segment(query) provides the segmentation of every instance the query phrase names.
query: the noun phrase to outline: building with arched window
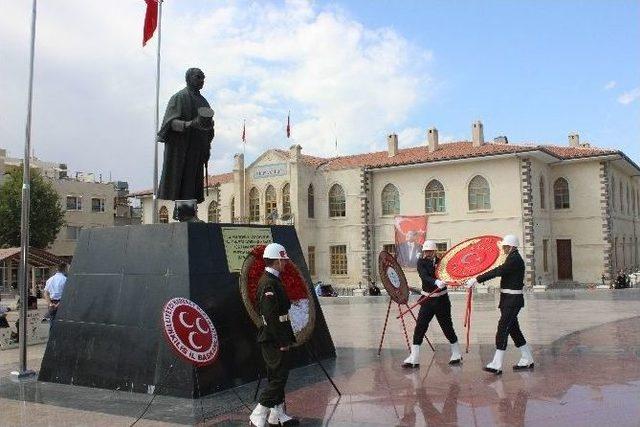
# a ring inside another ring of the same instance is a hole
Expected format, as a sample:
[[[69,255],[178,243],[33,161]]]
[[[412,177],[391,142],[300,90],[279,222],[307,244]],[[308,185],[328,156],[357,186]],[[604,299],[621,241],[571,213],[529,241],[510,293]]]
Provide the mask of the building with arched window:
[[[382,215],[396,215],[400,214],[400,196],[397,187],[392,184],[387,184],[383,189],[381,196],[382,210]]]
[[[475,122],[470,141],[439,143],[437,130],[431,128],[424,143],[414,147],[399,148],[397,135],[387,137],[387,150],[327,158],[303,154],[300,145],[292,145],[289,150],[268,149],[246,166],[242,154],[236,154],[232,172],[209,177],[210,192],[197,214],[206,221],[211,200],[218,200],[219,222],[237,225],[251,223],[294,224],[303,252],[313,263],[313,278],[337,285],[355,287],[371,278],[377,281],[377,256],[383,248],[393,250],[395,216],[400,215],[427,215],[426,237],[436,241],[441,251],[474,236],[516,234],[521,240],[520,252],[526,262],[526,284],[600,283],[603,272],[608,280],[614,270],[640,265],[637,238],[640,234],[640,169],[623,152],[580,144],[578,135],[570,135],[568,145],[516,145],[504,138],[485,142],[481,123]],[[145,223],[150,222],[151,193],[141,192]],[[418,283],[417,272],[408,269],[404,271],[410,283]],[[172,202],[159,201],[172,212]],[[279,213],[272,219],[266,218],[273,212]]]
[[[445,212],[446,207],[445,200],[445,190],[441,182],[436,179],[432,179],[428,184],[425,190],[425,213],[441,213]]]

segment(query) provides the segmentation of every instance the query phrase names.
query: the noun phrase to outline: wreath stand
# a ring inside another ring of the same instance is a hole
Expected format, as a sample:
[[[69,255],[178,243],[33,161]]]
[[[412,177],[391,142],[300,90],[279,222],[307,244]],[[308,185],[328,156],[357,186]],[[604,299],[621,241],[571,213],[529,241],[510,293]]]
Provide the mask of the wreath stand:
[[[397,306],[399,315],[396,317],[400,320],[403,330],[408,351],[411,349],[410,345],[406,325],[403,314],[405,314],[408,312],[411,314],[415,322],[417,323],[417,319],[411,308],[409,307],[407,303],[401,304],[396,302]],[[380,356],[383,343],[390,313],[391,306],[394,301],[390,298],[386,313],[385,320],[382,332],[378,349],[377,355]],[[431,349],[435,352],[435,350],[432,344],[428,338],[425,332],[425,338],[427,342]],[[402,308],[403,305],[408,309],[403,313]]]
[[[402,315],[402,306],[406,307],[417,324],[417,318],[408,305],[409,291],[405,274],[394,256],[384,250],[378,255],[378,272],[383,285],[390,298],[386,313],[384,324],[380,339],[377,355],[380,356],[387,328],[392,303],[396,303],[399,315],[397,318],[400,319],[407,347],[410,351],[410,344],[405,321]],[[425,338],[431,349],[435,352],[435,349],[425,334]]]

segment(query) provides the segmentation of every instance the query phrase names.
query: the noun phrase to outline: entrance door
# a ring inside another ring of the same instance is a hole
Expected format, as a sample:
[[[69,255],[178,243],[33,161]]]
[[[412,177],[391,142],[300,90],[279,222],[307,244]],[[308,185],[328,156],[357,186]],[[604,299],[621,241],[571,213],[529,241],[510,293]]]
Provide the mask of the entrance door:
[[[558,276],[558,280],[573,280],[572,269],[572,264],[571,241],[570,239],[556,239],[557,245],[557,256]]]

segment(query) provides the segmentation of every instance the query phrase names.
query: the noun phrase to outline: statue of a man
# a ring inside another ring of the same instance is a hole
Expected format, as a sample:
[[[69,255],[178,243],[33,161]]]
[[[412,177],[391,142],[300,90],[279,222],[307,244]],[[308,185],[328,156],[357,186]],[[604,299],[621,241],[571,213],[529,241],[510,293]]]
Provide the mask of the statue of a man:
[[[158,133],[158,141],[165,144],[163,167],[158,193],[159,199],[176,201],[173,218],[182,221],[196,219],[197,203],[204,202],[205,166],[209,160],[212,140],[214,136],[213,112],[208,102],[200,93],[204,83],[205,75],[199,68],[191,68],[186,71],[186,87],[175,94],[169,100],[162,124]]]

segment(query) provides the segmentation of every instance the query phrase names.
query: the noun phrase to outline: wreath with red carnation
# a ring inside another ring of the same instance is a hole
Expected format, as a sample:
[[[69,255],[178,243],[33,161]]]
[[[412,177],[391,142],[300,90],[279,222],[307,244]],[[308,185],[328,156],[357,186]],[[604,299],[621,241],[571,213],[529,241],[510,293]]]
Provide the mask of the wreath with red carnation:
[[[286,263],[284,271],[279,276],[287,295],[291,302],[291,307],[289,311],[289,316],[296,339],[296,345],[301,345],[311,336],[315,323],[315,304],[310,289],[296,265],[291,260]],[[252,249],[245,259],[242,268],[239,282],[242,299],[248,314],[256,326],[262,326],[262,321],[257,310],[257,293],[258,283],[265,269],[265,264],[263,256],[265,245],[258,245]]]

